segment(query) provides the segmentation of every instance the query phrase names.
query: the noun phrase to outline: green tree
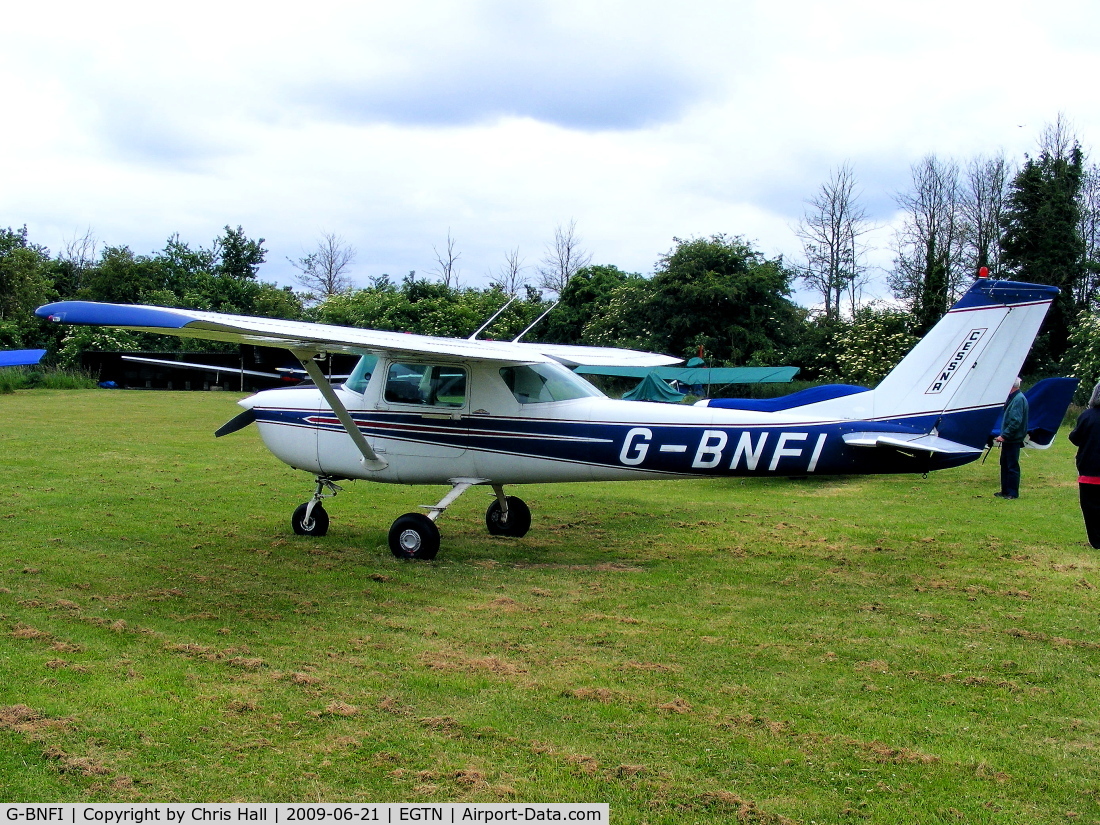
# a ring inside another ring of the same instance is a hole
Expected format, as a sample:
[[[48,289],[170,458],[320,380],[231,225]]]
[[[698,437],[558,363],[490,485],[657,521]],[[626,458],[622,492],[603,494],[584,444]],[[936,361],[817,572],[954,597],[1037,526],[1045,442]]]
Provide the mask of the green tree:
[[[468,337],[508,301],[508,297],[499,287],[483,290],[470,288],[455,289],[439,282],[417,279],[410,274],[399,288],[387,280],[381,281],[374,287],[333,295],[309,311],[309,318],[325,323],[448,337]],[[527,300],[514,302],[483,332],[481,337],[509,340],[518,334],[539,315],[544,305],[536,293],[527,295]]]
[[[254,303],[259,293],[258,271],[267,254],[263,247],[264,239],[254,240],[248,238],[240,226],[234,229],[227,225],[222,236],[215,240],[214,251],[216,262],[205,285],[205,293],[211,310],[215,311],[242,314],[252,314]]]
[[[291,287],[279,287],[271,283],[261,282],[253,303],[252,312],[256,315],[266,317],[290,320],[300,320],[303,316],[303,307],[302,300]]]
[[[1082,306],[1077,305],[1075,297],[1079,283],[1085,276],[1085,245],[1080,234],[1080,208],[1078,197],[1082,185],[1084,156],[1079,144],[1075,142],[1065,151],[1052,147],[1043,150],[1038,159],[1028,158],[1010,186],[1002,236],[1002,265],[1012,276],[1021,280],[1058,286],[1061,290],[1044,322],[1044,334],[1036,346],[1038,357],[1057,364],[1070,344],[1070,329]]]
[[[659,261],[657,271],[652,280],[654,292],[647,313],[654,340],[663,342],[662,351],[686,357],[694,356],[700,345],[713,361],[736,365],[776,363],[795,341],[800,322],[800,312],[789,299],[792,274],[780,259],[768,260],[741,238],[716,235],[709,238],[688,240],[674,239],[676,246]]]
[[[159,305],[176,306],[195,309],[211,309],[208,293],[218,261],[215,249],[192,248],[176,234],[168,238],[164,249],[157,255],[163,274],[163,287],[166,294],[143,297],[145,301]]]
[[[50,254],[45,248],[29,242],[25,225],[20,230],[0,229],[0,346],[20,348],[37,342],[40,337],[41,322],[33,314],[35,308],[53,297]]]
[[[234,229],[227,225],[224,229],[224,234],[215,240],[215,249],[218,255],[216,271],[219,276],[240,281],[256,281],[259,267],[266,259],[266,251],[263,247],[264,238],[254,241],[246,236],[241,226]]]
[[[950,301],[950,266],[947,253],[937,248],[936,235],[930,235],[926,242],[926,253],[923,260],[922,287],[915,299],[912,310],[916,334],[922,335],[932,328],[949,309]]]
[[[582,329],[579,343],[595,346],[619,347],[662,352],[669,351],[664,331],[653,326],[654,306],[657,301],[655,280],[634,276],[627,278],[598,301],[593,301]]]
[[[546,318],[539,339],[548,342],[566,344],[596,344],[597,340],[589,340],[585,335],[585,327],[596,319],[606,314],[614,293],[629,282],[644,280],[641,275],[624,272],[617,267],[609,265],[592,265],[583,268],[576,272],[561,292],[558,304]],[[615,325],[610,324],[597,335],[602,339],[605,331]]]
[[[1077,396],[1078,402],[1083,404],[1087,402],[1094,386],[1100,379],[1100,315],[1092,312],[1082,312],[1070,333],[1070,345],[1063,362],[1068,365],[1072,374],[1080,380]]]
[[[894,270],[888,274],[888,283],[895,296],[903,301],[918,319],[921,332],[926,331],[946,312],[953,296],[961,291],[969,273],[964,272],[965,249],[967,237],[963,194],[958,163],[930,155],[911,167],[912,183],[910,190],[897,195],[896,199],[904,214],[904,219],[896,232]]]
[[[834,329],[829,347],[833,363],[832,375],[844,382],[873,387],[913,348],[919,338],[910,331],[912,319],[908,313],[893,309],[868,306],[858,310],[850,322],[840,322]]]
[[[159,262],[150,256],[135,255],[128,246],[104,247],[97,265],[86,272],[85,285],[80,291],[78,297],[89,300],[124,304],[141,303],[146,295],[164,288],[163,274]]]

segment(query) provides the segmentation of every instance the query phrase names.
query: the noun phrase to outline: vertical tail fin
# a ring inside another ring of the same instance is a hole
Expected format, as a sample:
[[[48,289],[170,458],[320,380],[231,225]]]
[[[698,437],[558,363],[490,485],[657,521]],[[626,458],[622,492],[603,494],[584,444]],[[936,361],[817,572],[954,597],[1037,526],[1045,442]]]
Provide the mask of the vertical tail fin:
[[[979,279],[873,391],[813,405],[814,414],[890,422],[904,425],[976,447],[984,445],[996,416],[1025,360],[1048,309],[1059,290],[1053,286]]]
[[[1049,307],[1059,290],[1051,286],[979,279],[874,390],[874,418],[879,419],[978,410],[1002,405],[1019,373]]]

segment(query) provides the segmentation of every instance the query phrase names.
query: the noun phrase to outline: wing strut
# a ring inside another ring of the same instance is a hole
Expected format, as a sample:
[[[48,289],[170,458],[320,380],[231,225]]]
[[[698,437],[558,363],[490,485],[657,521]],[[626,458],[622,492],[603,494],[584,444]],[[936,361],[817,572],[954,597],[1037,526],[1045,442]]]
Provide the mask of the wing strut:
[[[513,339],[512,343],[517,343],[530,331],[558,305],[561,301],[555,301],[551,306],[551,307],[541,314],[536,320]]]
[[[513,302],[517,300],[518,296],[513,296],[498,310],[480,327],[466,340],[472,341],[476,340],[477,336],[482,332]]]
[[[388,463],[377,455],[355,423],[347,409],[334,390],[330,382],[314,359],[320,353],[303,353],[296,350],[294,353],[314,382],[338,419],[363,456],[362,463],[368,470],[379,471],[387,467]]]

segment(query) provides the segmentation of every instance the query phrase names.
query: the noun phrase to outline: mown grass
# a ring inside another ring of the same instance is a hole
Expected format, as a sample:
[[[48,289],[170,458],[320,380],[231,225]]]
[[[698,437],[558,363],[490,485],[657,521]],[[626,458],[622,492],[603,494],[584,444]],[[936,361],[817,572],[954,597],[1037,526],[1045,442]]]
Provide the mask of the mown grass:
[[[1071,449],[1061,437],[1051,451],[1026,453],[1022,499],[996,501],[997,459],[934,475],[810,480],[726,480],[542,486],[511,490],[530,503],[535,521],[525,540],[491,538],[482,524],[489,494],[473,490],[442,518],[443,552],[434,563],[399,563],[385,547],[390,521],[443,491],[356,483],[328,506],[334,524],[324,540],[294,537],[288,515],[312,490],[311,480],[271,458],[252,429],[217,441],[211,432],[236,412],[231,394],[32,390],[0,398],[6,422],[0,454],[0,796],[6,801],[358,801],[607,801],[617,823],[758,822],[1100,822],[1098,555],[1083,543]]]

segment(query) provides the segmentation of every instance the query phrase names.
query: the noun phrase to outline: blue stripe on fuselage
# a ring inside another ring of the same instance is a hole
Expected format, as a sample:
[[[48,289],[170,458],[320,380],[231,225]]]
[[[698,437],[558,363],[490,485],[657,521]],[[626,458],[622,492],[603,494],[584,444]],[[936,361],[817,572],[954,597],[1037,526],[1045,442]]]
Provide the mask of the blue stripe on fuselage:
[[[722,426],[647,424],[469,416],[457,420],[391,412],[356,412],[352,415],[364,435],[392,440],[642,472],[683,475],[790,475],[924,472],[964,464],[974,459],[974,454],[910,454],[891,448],[849,447],[841,438],[847,432],[879,432],[907,436],[925,435],[935,424],[942,438],[954,429],[971,429],[971,423],[955,419],[989,415],[989,409],[944,415],[928,414],[894,422],[853,421],[844,423]],[[256,408],[257,421],[338,433],[343,429],[336,417],[327,411]]]

